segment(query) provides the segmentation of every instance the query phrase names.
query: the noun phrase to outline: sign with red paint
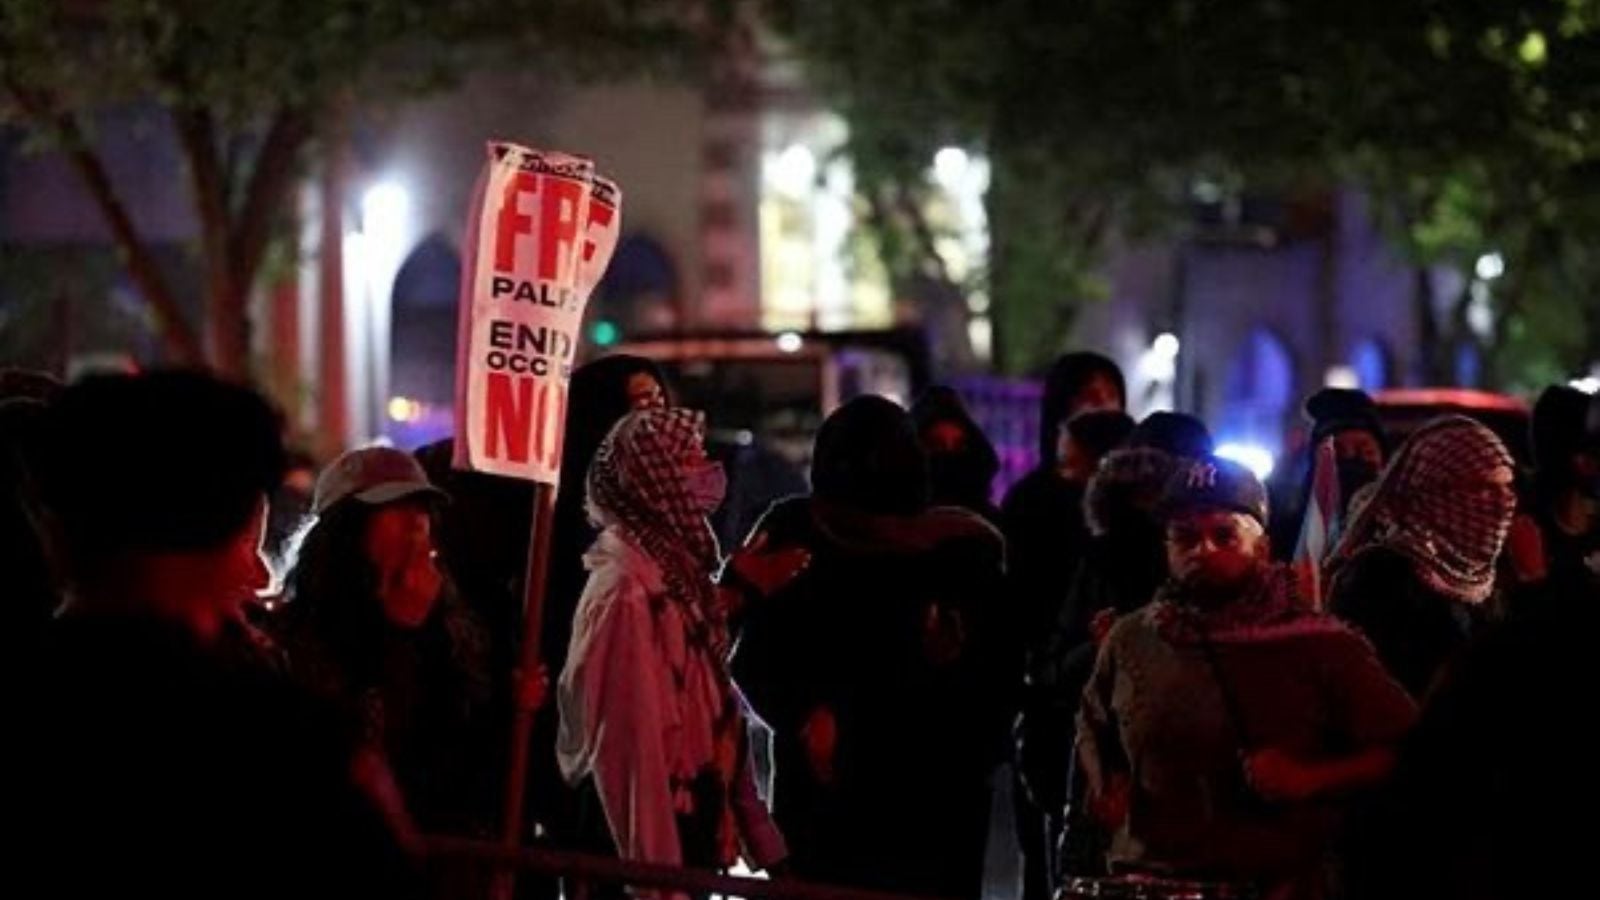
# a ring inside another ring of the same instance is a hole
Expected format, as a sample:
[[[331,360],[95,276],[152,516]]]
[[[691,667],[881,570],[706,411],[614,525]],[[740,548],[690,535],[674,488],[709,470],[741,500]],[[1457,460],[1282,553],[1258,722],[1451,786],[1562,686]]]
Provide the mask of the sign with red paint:
[[[555,485],[559,480],[569,381],[579,341],[584,309],[614,250],[620,228],[621,192],[613,182],[597,176],[589,159],[502,143],[490,143],[469,219],[458,328],[455,462],[457,467]]]

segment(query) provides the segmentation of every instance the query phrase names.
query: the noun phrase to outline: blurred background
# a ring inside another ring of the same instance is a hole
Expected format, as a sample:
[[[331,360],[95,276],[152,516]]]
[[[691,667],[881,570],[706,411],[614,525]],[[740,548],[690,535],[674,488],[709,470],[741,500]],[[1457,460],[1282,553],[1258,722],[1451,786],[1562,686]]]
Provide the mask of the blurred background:
[[[799,467],[822,415],[853,393],[876,392],[907,402],[931,382],[954,384],[1002,451],[1005,484],[1032,464],[1040,371],[1064,349],[1099,348],[1128,372],[1133,414],[1177,407],[1206,417],[1230,452],[1265,473],[1303,442],[1300,399],[1326,384],[1374,391],[1396,424],[1447,406],[1505,418],[1519,435],[1528,392],[1551,382],[1600,389],[1600,4],[1577,0],[1452,3],[1354,0],[1327,10],[1273,0],[1044,4],[942,0],[699,2],[692,0],[380,0],[8,0],[0,14],[0,363],[74,376],[85,371],[201,361],[264,386],[289,411],[298,442],[317,459],[376,438],[411,448],[450,432],[456,302],[468,197],[490,138],[588,155],[625,189],[624,236],[586,317],[584,356],[627,350],[663,361],[682,400],[708,409],[720,445]]]

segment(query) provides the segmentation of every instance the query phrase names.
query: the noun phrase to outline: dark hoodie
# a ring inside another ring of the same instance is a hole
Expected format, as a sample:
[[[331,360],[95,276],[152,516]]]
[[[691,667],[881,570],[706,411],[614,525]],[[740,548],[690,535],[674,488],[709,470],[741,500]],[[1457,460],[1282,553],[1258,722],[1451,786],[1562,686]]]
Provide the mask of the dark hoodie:
[[[1102,610],[1119,617],[1147,604],[1167,577],[1162,529],[1154,513],[1163,489],[1176,465],[1175,458],[1154,448],[1118,450],[1107,456],[1088,486],[1085,504],[1092,538],[1051,627],[1043,632],[1028,655],[1023,726],[1018,731],[1018,753],[1024,781],[1040,807],[1056,810],[1066,803],[1066,762],[1070,754],[1074,717],[1097,655],[1091,626]]]
[[[1130,436],[1127,445],[1132,448],[1147,448],[1156,449],[1178,457],[1197,459],[1210,456],[1214,450],[1214,441],[1205,424],[1197,417],[1184,413],[1169,411],[1159,411],[1150,414],[1137,425]]]
[[[1041,406],[1039,465],[1009,490],[1002,506],[1001,523],[1008,545],[1008,566],[1027,634],[1037,634],[1047,627],[1070,579],[1088,537],[1082,514],[1083,484],[1069,481],[1059,474],[1056,450],[1059,425],[1078,411],[1073,404],[1082,390],[1096,375],[1110,379],[1125,396],[1123,377],[1113,362],[1095,353],[1073,353],[1060,358],[1048,376]]]
[[[804,546],[813,556],[802,576],[749,610],[733,663],[735,676],[756,710],[774,730],[777,775],[775,816],[790,845],[793,868],[803,878],[851,886],[926,895],[977,896],[980,890],[988,804],[987,776],[1001,754],[1010,705],[1004,661],[1017,655],[1003,647],[1008,632],[999,589],[1003,544],[997,532],[965,509],[927,507],[927,463],[909,415],[880,398],[858,398],[831,416],[818,435],[813,467],[814,494],[777,503],[757,527],[775,547]],[[805,752],[801,733],[814,711],[831,710],[839,729],[831,783],[817,777]]]
[[[1060,424],[1077,412],[1075,401],[1082,390],[1095,376],[1103,376],[1113,383],[1123,401],[1118,408],[1125,408],[1126,388],[1124,376],[1116,363],[1107,357],[1093,352],[1075,352],[1060,356],[1047,375],[1042,401],[1039,428],[1039,467],[1053,467],[1055,460],[1057,430]]]
[[[1574,491],[1584,494],[1588,503],[1600,503],[1600,484],[1584,483],[1574,468],[1573,458],[1585,454],[1600,458],[1600,400],[1569,387],[1553,386],[1543,391],[1534,408],[1530,430],[1536,466],[1533,516],[1542,533],[1548,574],[1544,584],[1529,595],[1540,595],[1541,605],[1573,602],[1571,598],[1592,597],[1600,593],[1600,575],[1589,562],[1600,553],[1600,520],[1592,520],[1587,531],[1576,534],[1559,524],[1556,512]],[[1531,609],[1524,604],[1524,608],[1513,608],[1518,615]]]
[[[999,469],[998,456],[991,442],[968,412],[958,393],[950,388],[937,385],[924,393],[912,407],[911,413],[929,460],[931,499],[934,504],[962,507],[983,516],[991,522],[999,522],[999,512],[991,498],[992,482]]]
[[[1600,751],[1597,733],[1582,711],[1594,698],[1593,640],[1600,627],[1600,606],[1579,602],[1548,607],[1542,614],[1508,622],[1483,636],[1454,661],[1429,697],[1389,779],[1347,831],[1340,855],[1345,896],[1358,900],[1400,900],[1422,896],[1442,900],[1519,900],[1536,897],[1577,896],[1583,858],[1593,851],[1592,830],[1579,824],[1597,790],[1594,760]]]
[[[1085,506],[1091,540],[1052,634],[1069,650],[1089,641],[1091,620],[1103,610],[1122,615],[1144,606],[1167,577],[1163,529],[1155,514],[1163,486],[1178,464],[1175,457],[1149,447],[1114,451],[1103,462],[1087,488]]]
[[[18,660],[30,657],[37,649],[61,600],[48,552],[34,472],[41,443],[41,427],[48,409],[43,402],[25,398],[0,400],[0,477],[5,492],[0,512],[0,575],[7,582],[4,616],[8,658]]]

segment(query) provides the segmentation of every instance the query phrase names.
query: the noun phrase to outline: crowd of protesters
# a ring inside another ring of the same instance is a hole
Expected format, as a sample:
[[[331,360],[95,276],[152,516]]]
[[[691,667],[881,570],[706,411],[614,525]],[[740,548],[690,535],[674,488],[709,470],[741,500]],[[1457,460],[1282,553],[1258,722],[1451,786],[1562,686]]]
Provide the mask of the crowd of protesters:
[[[426,835],[495,836],[513,710],[536,711],[526,810],[538,842],[637,861],[725,870],[739,863],[772,876],[924,897],[982,897],[994,794],[1012,797],[1025,900],[1078,896],[1340,898],[1541,896],[1574,876],[1590,801],[1595,743],[1582,719],[1600,592],[1600,400],[1554,386],[1534,406],[1527,471],[1493,432],[1467,417],[1442,417],[1396,439],[1361,392],[1324,390],[1306,402],[1310,442],[1304,483],[1272,488],[1215,452],[1205,423],[1177,412],[1130,418],[1121,371],[1097,353],[1062,356],[1045,382],[1037,468],[997,499],[998,454],[954,391],[933,387],[908,411],[880,397],[854,398],[829,415],[816,437],[806,492],[774,501],[732,547],[709,524],[718,510],[753,506],[708,452],[705,415],[675,405],[663,375],[646,359],[609,356],[574,372],[538,673],[513,671],[533,502],[527,484],[453,469],[449,440],[411,454],[383,446],[351,450],[321,470],[285,449],[283,422],[258,393],[194,372],[91,376],[68,387],[28,373],[5,372],[0,428],[12,761],[4,775],[13,877],[47,895],[481,897],[487,882],[423,865]],[[529,879],[523,896],[554,897],[560,883]]]

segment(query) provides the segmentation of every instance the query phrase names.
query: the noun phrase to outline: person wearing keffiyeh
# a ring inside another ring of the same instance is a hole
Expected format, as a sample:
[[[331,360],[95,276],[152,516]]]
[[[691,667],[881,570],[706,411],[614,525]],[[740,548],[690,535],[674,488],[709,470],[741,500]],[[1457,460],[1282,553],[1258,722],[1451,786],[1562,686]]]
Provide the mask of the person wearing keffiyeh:
[[[1503,443],[1485,426],[1461,416],[1436,419],[1412,434],[1395,455],[1366,500],[1353,510],[1338,549],[1326,565],[1330,611],[1365,632],[1394,676],[1416,697],[1426,691],[1444,664],[1467,639],[1496,588],[1496,565],[1515,512],[1513,460]]]
[[[618,423],[603,442],[587,474],[588,509],[601,534],[585,560],[591,576],[579,603],[569,652],[558,690],[561,720],[557,751],[563,774],[574,786],[592,779],[619,855],[628,860],[725,869],[744,856],[754,868],[768,868],[782,861],[788,851],[756,794],[749,763],[742,703],[727,673],[728,615],[735,593],[712,582],[722,559],[705,516],[722,502],[726,483],[720,467],[704,456],[704,416],[686,409],[656,409],[632,413]],[[746,549],[731,560],[723,579],[764,593],[794,575],[804,559]]]

